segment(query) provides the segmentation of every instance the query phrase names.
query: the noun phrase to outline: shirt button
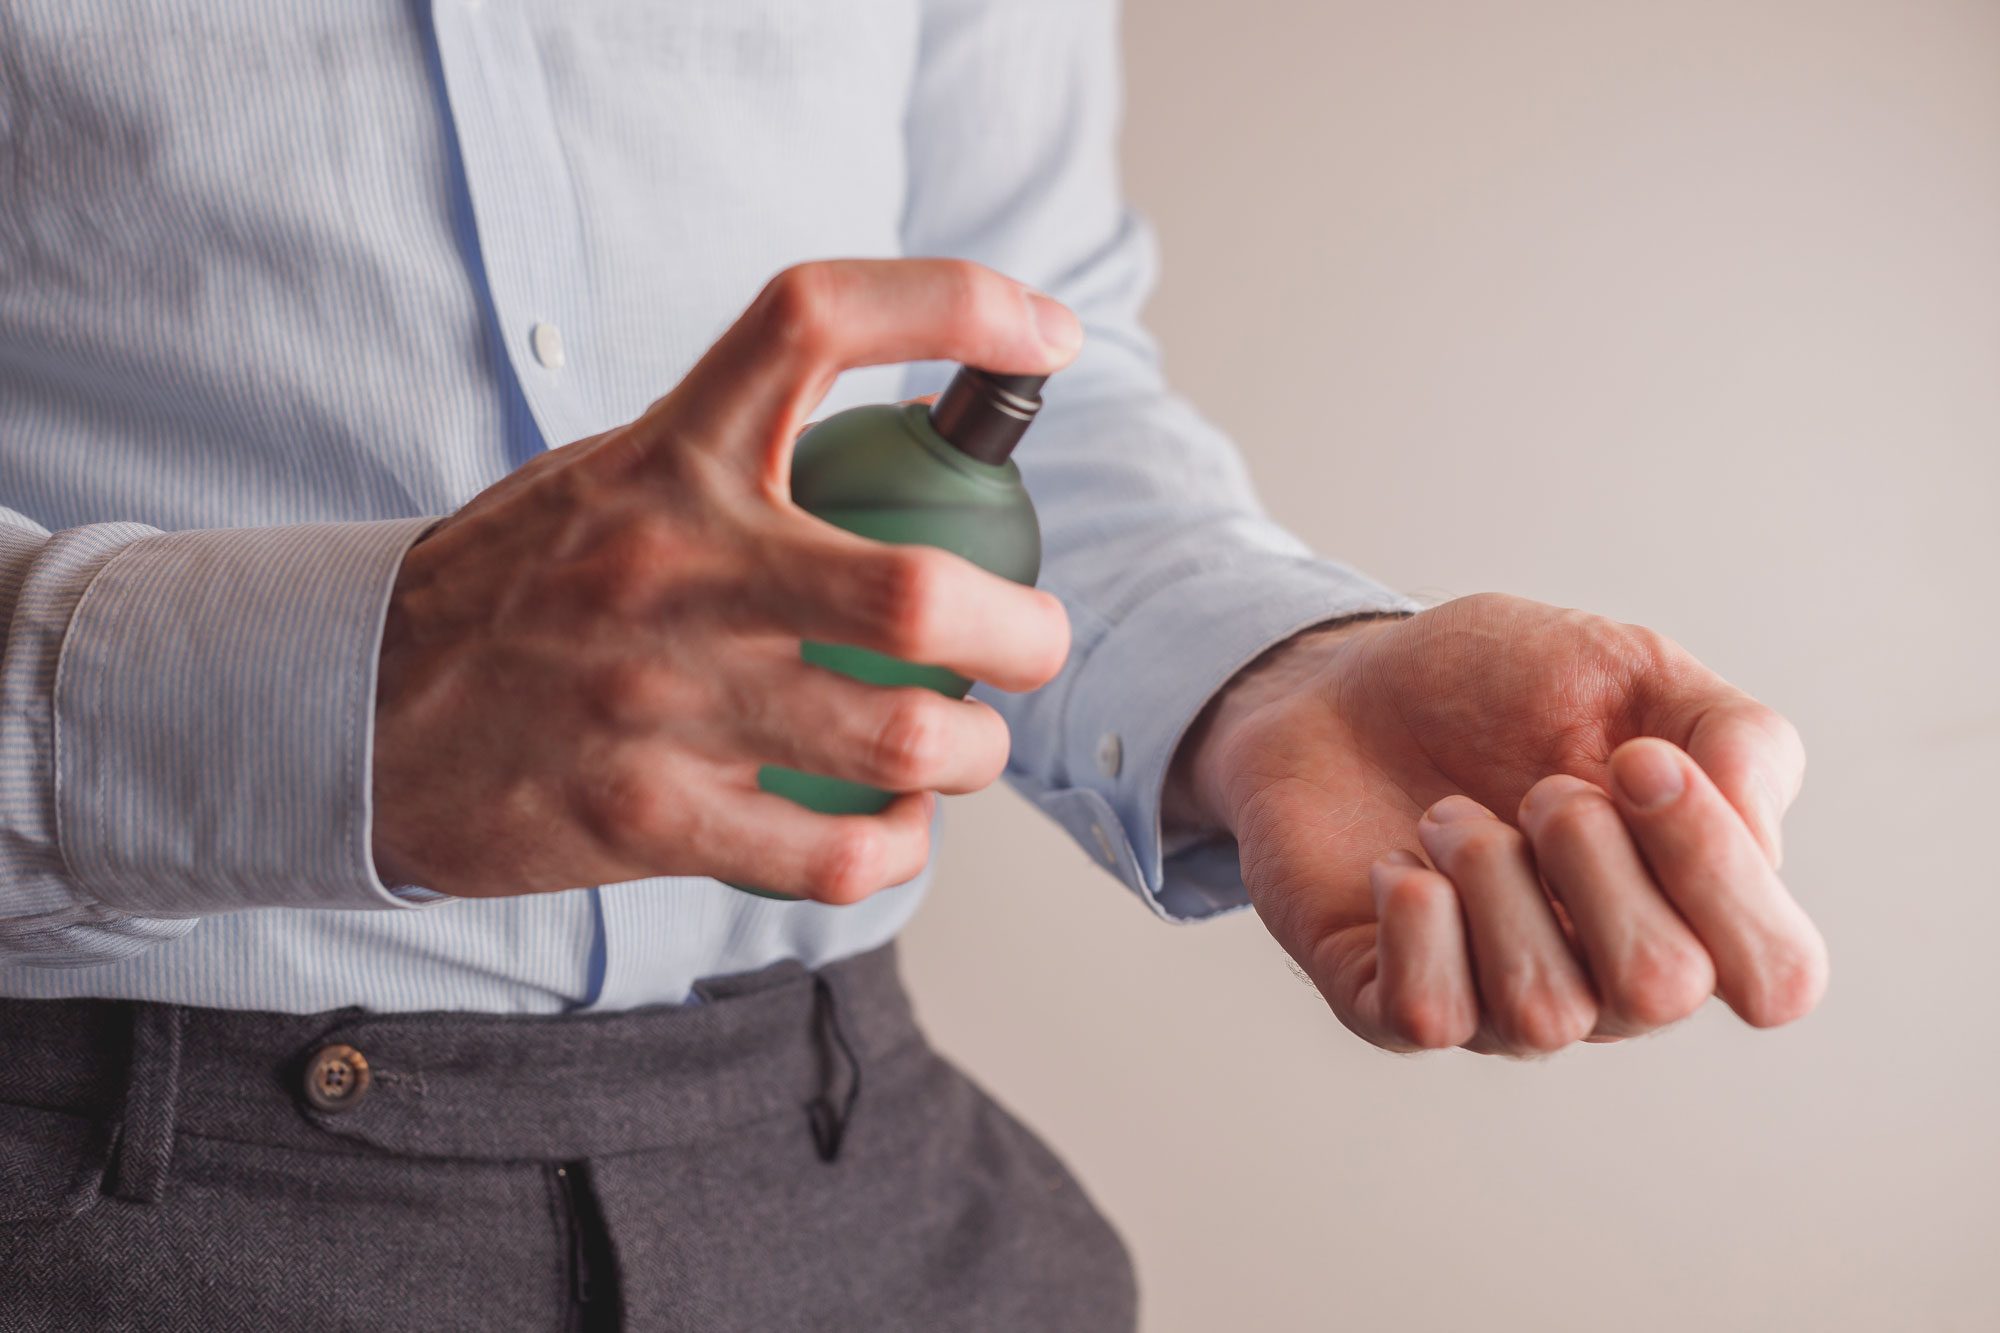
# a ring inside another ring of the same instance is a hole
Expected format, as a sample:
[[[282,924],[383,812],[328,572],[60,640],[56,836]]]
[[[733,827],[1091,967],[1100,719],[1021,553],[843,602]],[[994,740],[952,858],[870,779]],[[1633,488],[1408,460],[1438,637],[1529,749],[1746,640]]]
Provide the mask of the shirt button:
[[[1090,828],[1096,842],[1098,850],[1102,858],[1107,865],[1116,865],[1116,854],[1112,843],[1102,824],[1094,821]]]
[[[544,367],[553,370],[560,370],[564,365],[566,359],[562,336],[558,328],[549,322],[537,322],[530,331],[530,344],[536,360]]]
[[[1122,767],[1122,742],[1117,733],[1107,732],[1100,737],[1096,751],[1096,761],[1099,771],[1107,778],[1116,778]]]
[[[360,1051],[348,1045],[334,1044],[322,1048],[314,1055],[307,1068],[304,1081],[304,1093],[309,1104],[322,1112],[335,1113],[351,1110],[365,1098],[371,1083],[369,1064]]]

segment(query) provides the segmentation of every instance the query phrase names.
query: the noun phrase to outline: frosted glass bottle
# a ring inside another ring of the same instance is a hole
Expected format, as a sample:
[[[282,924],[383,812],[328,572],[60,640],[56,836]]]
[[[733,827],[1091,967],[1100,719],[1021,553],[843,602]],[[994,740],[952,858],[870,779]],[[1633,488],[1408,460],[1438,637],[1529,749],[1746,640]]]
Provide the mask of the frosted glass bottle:
[[[791,477],[793,502],[827,522],[874,541],[942,547],[1001,577],[1032,585],[1039,571],[1042,543],[1035,511],[1010,455],[1040,407],[1039,391],[1045,376],[1000,376],[965,366],[934,405],[873,405],[843,411],[817,424],[796,442]],[[971,683],[945,667],[907,662],[853,646],[808,642],[801,647],[804,660],[874,685],[923,686],[958,699]],[[768,765],[758,774],[760,787],[826,814],[872,814],[886,806],[892,794],[863,784]]]

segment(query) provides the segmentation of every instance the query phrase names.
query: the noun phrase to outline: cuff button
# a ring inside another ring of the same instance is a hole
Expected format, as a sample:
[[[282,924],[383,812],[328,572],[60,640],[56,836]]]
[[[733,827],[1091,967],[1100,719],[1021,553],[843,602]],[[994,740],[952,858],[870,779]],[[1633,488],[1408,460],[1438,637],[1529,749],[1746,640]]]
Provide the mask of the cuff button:
[[[1099,771],[1107,778],[1116,778],[1122,769],[1122,740],[1116,732],[1107,732],[1100,737],[1096,751],[1096,761]]]

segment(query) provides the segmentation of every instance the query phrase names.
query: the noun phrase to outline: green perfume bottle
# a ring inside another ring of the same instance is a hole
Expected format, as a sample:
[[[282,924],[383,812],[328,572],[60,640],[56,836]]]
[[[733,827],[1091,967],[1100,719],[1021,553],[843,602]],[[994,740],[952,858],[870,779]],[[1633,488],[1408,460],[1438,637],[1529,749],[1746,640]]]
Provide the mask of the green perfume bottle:
[[[1023,584],[1033,584],[1040,568],[1041,546],[1038,520],[1011,454],[1038,412],[1044,376],[1009,376],[962,366],[934,405],[872,405],[843,411],[820,422],[796,441],[791,477],[792,500],[813,515],[860,536],[887,543],[928,545],[952,551],[984,569]],[[852,646],[807,642],[801,647],[804,660],[874,685],[927,687],[952,697],[964,697],[971,682],[944,667],[908,662]],[[759,786],[814,810],[832,814],[873,814],[888,804],[892,793],[857,783],[768,765],[759,772]]]

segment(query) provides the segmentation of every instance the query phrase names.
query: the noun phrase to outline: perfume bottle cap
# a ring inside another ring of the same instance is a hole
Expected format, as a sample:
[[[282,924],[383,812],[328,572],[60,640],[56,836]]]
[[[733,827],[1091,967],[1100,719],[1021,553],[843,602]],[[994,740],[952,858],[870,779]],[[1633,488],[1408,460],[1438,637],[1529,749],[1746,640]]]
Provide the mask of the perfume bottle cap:
[[[930,410],[930,422],[940,436],[960,451],[979,461],[996,465],[1006,461],[1042,406],[1040,391],[1048,376],[999,374],[968,366],[961,367]]]

